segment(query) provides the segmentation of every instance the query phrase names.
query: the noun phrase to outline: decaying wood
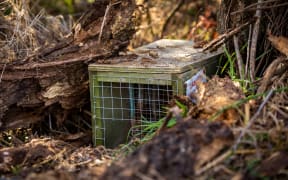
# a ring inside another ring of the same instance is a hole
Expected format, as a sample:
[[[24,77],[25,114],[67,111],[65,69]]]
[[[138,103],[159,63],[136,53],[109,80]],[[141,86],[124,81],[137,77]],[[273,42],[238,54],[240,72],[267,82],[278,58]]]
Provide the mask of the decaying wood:
[[[25,114],[26,122],[34,123],[35,121],[44,120],[47,115],[51,115],[56,118],[59,111],[55,112],[53,106],[60,106],[64,110],[79,109],[85,104],[89,104],[88,77],[88,64],[95,61],[100,58],[104,59],[115,55],[129,44],[128,43],[134,32],[134,16],[135,4],[134,0],[126,0],[117,2],[112,4],[109,11],[105,15],[105,10],[110,1],[106,0],[101,0],[94,3],[90,9],[85,12],[74,27],[73,32],[68,36],[63,38],[61,42],[43,46],[25,58],[11,62],[0,61],[6,63],[0,64],[1,73],[0,90],[0,129],[20,127],[26,123],[22,124],[23,120],[15,119],[15,114],[20,115]],[[97,41],[101,36],[101,42]]]
[[[220,123],[204,123],[202,124],[196,120],[190,119],[181,120],[181,121],[173,127],[162,132],[151,140],[123,159],[115,162],[108,169],[100,179],[164,179],[195,179],[196,173],[201,174],[201,172],[208,167],[204,166],[217,156],[219,152],[230,146],[233,141],[233,133],[228,127]]]

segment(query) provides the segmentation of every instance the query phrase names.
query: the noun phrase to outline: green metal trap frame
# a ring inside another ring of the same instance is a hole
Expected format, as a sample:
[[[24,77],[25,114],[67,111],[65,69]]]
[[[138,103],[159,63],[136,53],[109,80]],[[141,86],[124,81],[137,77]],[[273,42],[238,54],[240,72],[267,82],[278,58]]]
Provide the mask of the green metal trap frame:
[[[141,126],[143,120],[148,121],[156,121],[165,116],[165,109],[174,95],[181,95],[185,94],[184,82],[190,78],[202,68],[205,68],[207,74],[213,74],[216,70],[217,58],[223,51],[217,51],[213,53],[204,53],[199,49],[192,48],[193,41],[171,41],[167,42],[160,42],[160,45],[156,42],[138,49],[135,53],[137,55],[129,55],[117,57],[109,60],[115,64],[93,64],[89,65],[90,92],[91,101],[93,140],[94,145],[104,145],[107,147],[114,147],[127,140],[128,132],[131,127],[137,126]],[[142,128],[133,128],[131,135],[134,136],[138,134],[142,134]],[[150,52],[158,57],[153,58]],[[163,43],[165,47],[160,47]]]

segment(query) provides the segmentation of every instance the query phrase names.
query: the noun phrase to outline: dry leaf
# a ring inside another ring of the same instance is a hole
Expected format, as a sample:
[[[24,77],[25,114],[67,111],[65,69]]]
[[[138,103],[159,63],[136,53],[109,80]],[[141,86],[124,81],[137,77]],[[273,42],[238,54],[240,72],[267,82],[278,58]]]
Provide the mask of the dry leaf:
[[[288,38],[287,38],[283,36],[273,36],[268,30],[268,40],[273,44],[271,45],[283,54],[287,56],[288,58]]]

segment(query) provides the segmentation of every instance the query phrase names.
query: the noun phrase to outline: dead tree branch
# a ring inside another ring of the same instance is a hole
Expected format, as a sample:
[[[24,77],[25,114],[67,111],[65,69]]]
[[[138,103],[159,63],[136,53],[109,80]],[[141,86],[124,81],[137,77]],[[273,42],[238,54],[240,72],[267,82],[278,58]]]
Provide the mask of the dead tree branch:
[[[249,65],[248,61],[249,63],[250,53],[250,47],[252,36],[252,26],[250,23],[249,28],[249,32],[247,46],[247,53],[246,58],[245,73],[245,79],[248,79],[249,75],[248,76],[249,71],[248,68],[249,70]]]
[[[263,4],[275,2],[277,2],[280,0],[269,0],[271,1],[266,1],[259,3],[260,2],[252,4],[248,6],[243,9],[236,11],[232,12],[231,15],[234,15],[238,13],[242,13],[246,11],[250,11],[261,10],[269,9],[278,7],[287,6],[288,4],[288,2],[286,2],[281,4],[271,5],[272,6],[258,7],[254,8],[254,6],[258,6]]]
[[[234,35],[241,31],[241,30],[253,22],[251,21],[249,21],[228,32],[219,36],[219,37],[213,40],[204,47],[203,51],[212,50],[216,49],[218,47],[222,44],[224,43],[230,38]]]
[[[243,59],[240,52],[239,46],[239,42],[238,37],[234,35],[233,37],[234,45],[235,50],[237,59],[237,63],[240,77],[241,80],[244,80],[244,76],[243,65]]]
[[[258,9],[256,12],[255,17],[257,18],[253,28],[253,31],[251,45],[250,56],[249,60],[250,70],[250,79],[253,81],[255,81],[255,67],[256,55],[257,47],[258,37],[260,25],[261,14],[261,10]],[[257,8],[261,8],[261,3],[264,1],[262,0],[258,0],[258,3]]]

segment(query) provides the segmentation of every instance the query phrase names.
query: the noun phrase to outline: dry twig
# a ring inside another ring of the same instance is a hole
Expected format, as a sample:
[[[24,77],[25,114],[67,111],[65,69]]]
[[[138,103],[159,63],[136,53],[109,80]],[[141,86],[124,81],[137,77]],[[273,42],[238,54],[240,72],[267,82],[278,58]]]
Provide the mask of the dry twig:
[[[110,10],[111,6],[111,1],[107,6],[105,12],[101,26],[100,33],[99,34],[98,41],[100,44],[101,40],[101,39],[103,32],[104,27],[106,22],[107,16]]]
[[[206,165],[198,170],[196,170],[195,175],[198,176],[210,169],[223,161],[230,155],[231,155],[232,151],[230,150],[226,151],[226,152],[222,154],[211,162]]]
[[[250,54],[250,47],[252,36],[252,26],[250,23],[249,28],[249,32],[247,44],[247,53],[246,58],[245,73],[245,79],[248,79],[249,75],[248,74],[249,63],[247,62],[249,62]],[[246,84],[245,85],[246,87]]]
[[[255,8],[253,7],[257,6],[256,10],[261,8],[258,7],[258,6],[263,4],[275,2],[277,2],[280,0],[266,0],[268,1],[263,1],[259,2],[259,1],[256,3],[254,3],[240,10],[232,12],[230,15],[234,15],[238,13],[243,13],[244,11],[251,10],[251,9],[255,10]]]
[[[243,72],[244,74],[243,67],[243,59],[240,52],[239,45],[239,41],[237,36],[235,34],[233,37],[235,52],[236,52],[237,62],[239,73],[241,80],[244,80],[244,76]]]
[[[98,42],[101,43],[101,39],[102,37],[103,31],[107,18],[107,16],[112,6],[116,5],[122,2],[120,1],[113,3],[111,3],[111,0],[110,2],[107,6],[105,12],[101,26],[100,33],[99,32]]]
[[[6,65],[7,65],[6,62],[3,66],[2,71],[0,77],[0,84],[2,82],[2,78],[5,71]]]
[[[256,12],[255,17],[257,18],[253,28],[253,31],[251,45],[249,61],[250,73],[250,79],[253,81],[255,81],[255,68],[256,54],[258,38],[260,25],[261,12],[262,11],[258,9]],[[263,1],[264,0],[258,0],[258,3],[257,8],[260,8]]]
[[[106,53],[93,55],[89,55],[75,58],[71,59],[67,59],[59,61],[55,61],[43,63],[35,63],[22,66],[13,66],[12,69],[19,70],[27,70],[31,69],[42,68],[54,66],[58,66],[61,65],[74,63],[79,62],[88,62],[96,58],[98,58],[108,56],[112,54],[109,52]]]
[[[213,40],[204,47],[203,51],[212,50],[216,49],[218,47],[225,42],[231,37],[238,33],[239,32],[244,28],[253,22],[251,21],[249,21],[245,23],[230,31],[226,33],[221,35],[217,38]]]

